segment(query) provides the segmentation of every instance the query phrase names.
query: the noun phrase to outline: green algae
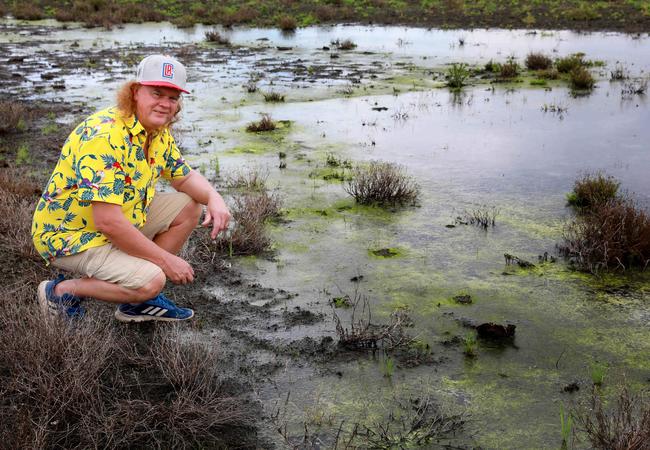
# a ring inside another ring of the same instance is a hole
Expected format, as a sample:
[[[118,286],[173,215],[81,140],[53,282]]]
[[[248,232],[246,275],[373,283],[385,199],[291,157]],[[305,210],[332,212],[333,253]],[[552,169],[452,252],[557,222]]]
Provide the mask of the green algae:
[[[407,256],[408,253],[405,249],[397,247],[380,247],[368,249],[368,255],[372,258],[382,259],[393,258],[398,258]]]

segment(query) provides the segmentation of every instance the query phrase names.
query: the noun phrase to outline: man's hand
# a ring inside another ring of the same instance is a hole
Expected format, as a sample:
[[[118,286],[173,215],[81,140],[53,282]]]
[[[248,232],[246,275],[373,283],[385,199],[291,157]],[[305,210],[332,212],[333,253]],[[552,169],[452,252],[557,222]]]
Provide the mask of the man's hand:
[[[216,239],[218,233],[227,229],[231,216],[229,210],[220,196],[215,196],[210,198],[206,206],[205,220],[201,223],[203,227],[207,227],[211,224],[214,225],[210,234],[212,240]]]
[[[190,264],[183,259],[170,253],[165,259],[161,267],[168,279],[176,284],[184,284],[191,283],[194,278],[194,272]]]

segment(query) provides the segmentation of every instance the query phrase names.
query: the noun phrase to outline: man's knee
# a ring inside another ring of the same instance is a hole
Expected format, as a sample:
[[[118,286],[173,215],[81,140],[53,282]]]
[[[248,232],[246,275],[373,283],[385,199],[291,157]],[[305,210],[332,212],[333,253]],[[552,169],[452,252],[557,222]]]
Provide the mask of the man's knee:
[[[162,291],[165,285],[166,281],[166,277],[163,271],[161,269],[152,279],[143,286],[139,288],[134,290],[135,296],[137,297],[136,300],[142,301],[146,301],[155,297]]]
[[[199,220],[203,212],[203,206],[199,203],[193,200],[191,200],[185,208],[188,212],[188,216],[191,221],[196,224]]]

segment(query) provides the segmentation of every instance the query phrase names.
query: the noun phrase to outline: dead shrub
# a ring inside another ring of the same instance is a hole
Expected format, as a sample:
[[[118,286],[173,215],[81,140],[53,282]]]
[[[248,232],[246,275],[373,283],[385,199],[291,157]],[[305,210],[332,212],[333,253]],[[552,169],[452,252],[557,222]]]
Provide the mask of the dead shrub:
[[[266,228],[266,221],[280,217],[281,200],[277,194],[263,191],[259,192],[238,193],[233,195],[230,209],[232,216],[231,224],[228,230],[220,234],[215,241],[211,241],[208,230],[198,233],[192,240],[192,248],[190,252],[194,261],[205,263],[214,264],[217,258],[237,256],[258,255],[267,252],[271,249],[271,241]]]
[[[575,263],[580,270],[596,273],[602,270],[624,270],[636,267],[644,270],[650,261],[650,218],[646,212],[639,208],[633,200],[623,196],[595,205],[585,212],[579,215],[565,227],[563,244],[559,246],[561,253]]]
[[[205,37],[206,41],[216,43],[220,45],[230,46],[230,43],[229,39],[224,36],[222,36],[219,32],[215,30],[213,30],[205,32]]]
[[[581,210],[588,209],[605,203],[617,197],[620,184],[614,177],[606,175],[602,172],[596,172],[594,173],[587,173],[575,180],[573,190],[567,196],[567,200],[568,204]]]
[[[19,131],[23,131],[26,127],[26,122],[28,115],[28,110],[23,104],[11,101],[0,101],[0,117],[2,117],[2,121],[0,121],[0,134]]]
[[[501,65],[500,72],[499,74],[501,78],[512,78],[516,77],[519,73],[519,66],[517,62],[511,59],[505,63]]]
[[[339,39],[335,39],[337,40],[331,41],[331,45],[340,50],[352,50],[358,46],[352,41],[353,40],[347,39],[340,41]]]
[[[578,67],[583,67],[584,63],[582,54],[576,54],[565,57],[559,58],[555,60],[555,65],[557,69],[560,73],[569,73],[574,69]]]
[[[340,346],[352,350],[372,350],[380,348],[388,350],[408,347],[414,340],[404,329],[413,325],[406,309],[398,308],[391,314],[390,323],[386,325],[373,324],[368,299],[357,291],[353,296],[351,303],[352,308],[349,327],[344,326],[333,306],[333,315]]]
[[[467,211],[465,211],[462,216],[458,216],[455,220],[455,224],[468,225],[475,225],[486,230],[490,227],[494,227],[496,223],[496,217],[498,216],[499,212],[498,208],[494,207],[483,206]]]
[[[316,8],[315,12],[316,16],[320,22],[328,22],[333,20],[336,16],[337,12],[335,8],[330,5],[321,5]]]
[[[579,66],[571,70],[569,74],[570,78],[571,86],[573,89],[584,90],[590,90],[595,86],[595,81],[589,70],[581,66]]]
[[[284,16],[280,18],[278,25],[281,30],[287,32],[291,32],[296,30],[297,26],[297,24],[296,19],[290,16]]]
[[[537,75],[537,76],[542,79],[546,79],[555,80],[559,78],[559,72],[557,69],[553,68],[548,68],[550,69],[540,70]]]
[[[113,321],[87,317],[72,324],[61,318],[47,318],[41,314],[33,300],[34,286],[27,286],[23,291],[0,295],[4,306],[0,324],[0,437],[5,448],[178,448],[251,446],[249,436],[254,433],[249,424],[255,420],[253,409],[237,393],[231,393],[232,381],[222,375],[228,367],[218,361],[212,349],[179,335],[178,329],[162,328],[152,336],[126,327],[117,327]]]
[[[240,170],[228,176],[226,182],[226,186],[230,189],[235,189],[250,192],[266,192],[267,188],[266,183],[269,175],[267,171],[263,171],[258,168],[248,168],[246,169]]]
[[[401,204],[407,204],[414,205],[419,195],[419,187],[412,177],[408,176],[403,167],[389,162],[372,161],[366,166],[358,166],[353,170],[352,177],[344,186],[345,191],[361,204],[376,204],[382,206]]]
[[[544,70],[549,69],[552,65],[552,59],[542,53],[533,53],[528,54],[526,58],[525,63],[526,67],[530,70]]]
[[[280,102],[284,102],[285,100],[285,95],[283,95],[279,93],[274,91],[269,91],[271,92],[263,93],[263,95],[265,102],[271,102],[269,103]]]
[[[584,432],[592,447],[597,450],[650,450],[650,402],[646,399],[631,394],[627,388],[623,388],[616,403],[610,411],[605,411],[602,400],[598,394],[594,391],[590,408],[585,408],[576,414],[578,430]]]
[[[45,18],[45,13],[41,7],[37,4],[30,2],[15,2],[12,10],[13,14],[16,19],[25,20],[39,20]]]
[[[263,114],[262,118],[259,122],[255,122],[251,123],[247,126],[246,131],[251,132],[264,132],[271,131],[275,130],[276,126],[275,122],[274,122],[269,114]]]

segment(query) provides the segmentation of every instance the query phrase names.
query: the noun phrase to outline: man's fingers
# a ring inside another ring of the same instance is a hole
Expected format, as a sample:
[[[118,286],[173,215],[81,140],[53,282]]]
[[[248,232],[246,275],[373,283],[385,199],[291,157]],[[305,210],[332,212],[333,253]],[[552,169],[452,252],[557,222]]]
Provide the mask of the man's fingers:
[[[213,221],[212,216],[209,211],[206,211],[205,218],[203,222],[202,221],[202,226],[206,226]]]

